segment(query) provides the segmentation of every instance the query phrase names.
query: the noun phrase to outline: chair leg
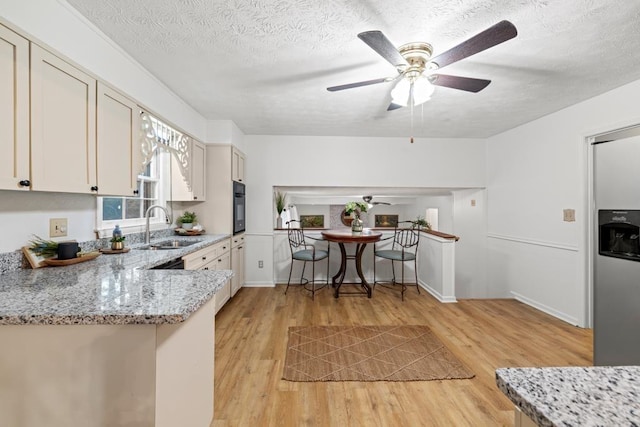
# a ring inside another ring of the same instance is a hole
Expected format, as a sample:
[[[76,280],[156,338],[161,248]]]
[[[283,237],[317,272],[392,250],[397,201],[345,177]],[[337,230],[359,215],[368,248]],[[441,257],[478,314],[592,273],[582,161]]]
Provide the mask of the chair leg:
[[[420,294],[420,288],[418,283],[417,268],[417,261],[418,260],[414,259],[414,265],[415,281],[418,294]]]
[[[289,276],[287,286],[285,290],[285,296],[287,292],[289,287],[291,278],[292,272],[294,261],[292,258],[291,262]]]
[[[402,281],[401,296],[401,300],[404,301],[404,294],[406,289],[405,278],[404,270],[405,268],[405,262],[403,261],[401,261],[401,269]]]
[[[306,266],[306,261],[303,261],[303,265],[302,270],[300,282],[300,283],[303,287],[305,282],[304,275],[304,274]]]
[[[312,300],[314,300],[315,294],[315,262],[316,261],[312,262]]]

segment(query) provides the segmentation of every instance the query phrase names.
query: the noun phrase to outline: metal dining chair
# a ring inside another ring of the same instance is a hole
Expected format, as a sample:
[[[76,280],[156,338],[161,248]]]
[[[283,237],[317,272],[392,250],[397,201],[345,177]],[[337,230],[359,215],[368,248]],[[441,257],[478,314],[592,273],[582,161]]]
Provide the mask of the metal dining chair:
[[[288,281],[285,292],[285,296],[291,283],[291,278],[294,261],[303,261],[300,283],[306,290],[311,291],[312,301],[315,296],[315,292],[323,288],[329,284],[329,257],[330,249],[328,244],[326,250],[316,248],[314,244],[307,241],[307,239],[318,241],[324,241],[324,239],[319,239],[309,236],[305,236],[303,227],[300,221],[294,220],[286,222],[288,229],[288,239],[291,252],[291,263]],[[316,289],[315,270],[315,263],[327,258],[327,263],[326,282]],[[307,262],[312,262],[312,280],[304,278],[304,274]],[[299,227],[291,227],[294,226],[299,225]]]
[[[396,226],[393,235],[383,239],[376,243],[374,247],[374,290],[377,283],[383,286],[391,286],[400,285],[402,300],[404,300],[404,294],[407,288],[405,280],[405,262],[413,262],[416,289],[420,294],[420,288],[418,284],[417,271],[417,257],[420,232],[415,226],[412,221],[401,221]],[[392,281],[378,281],[376,275],[376,258],[386,259],[391,261],[392,273]],[[401,282],[397,281],[395,270],[395,262],[401,262]],[[383,242],[392,239],[391,249],[385,249],[381,247]]]

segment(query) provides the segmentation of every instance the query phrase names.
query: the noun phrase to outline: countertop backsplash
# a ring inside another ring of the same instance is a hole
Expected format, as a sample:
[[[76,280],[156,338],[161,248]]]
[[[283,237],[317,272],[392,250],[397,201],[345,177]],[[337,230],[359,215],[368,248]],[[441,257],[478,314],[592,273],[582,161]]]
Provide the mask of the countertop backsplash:
[[[18,270],[25,268],[31,268],[24,256],[21,249],[12,252],[0,253],[0,274]],[[89,241],[79,242],[79,246],[83,252],[89,252],[104,248],[109,248],[111,237],[107,237]],[[144,243],[144,232],[140,232],[126,235],[125,245],[127,246]],[[173,229],[164,229],[151,232],[151,238],[167,238],[175,235]]]

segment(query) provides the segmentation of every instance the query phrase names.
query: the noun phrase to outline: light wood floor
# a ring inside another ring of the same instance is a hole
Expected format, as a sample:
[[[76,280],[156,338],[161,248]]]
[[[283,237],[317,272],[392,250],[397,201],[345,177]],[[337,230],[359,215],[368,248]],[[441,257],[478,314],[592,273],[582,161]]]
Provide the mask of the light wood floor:
[[[592,331],[575,327],[513,300],[462,300],[454,304],[440,304],[424,290],[418,296],[415,287],[408,289],[403,303],[395,290],[377,287],[372,298],[349,296],[334,299],[328,288],[317,293],[315,301],[299,288],[292,288],[284,296],[284,285],[273,288],[244,288],[216,315],[215,360],[215,412],[213,426],[499,426],[513,425],[513,406],[495,384],[495,369],[499,367],[592,365]],[[477,375],[472,380],[397,382],[289,382],[281,379],[289,326],[308,325],[370,325],[427,324],[450,350]]]

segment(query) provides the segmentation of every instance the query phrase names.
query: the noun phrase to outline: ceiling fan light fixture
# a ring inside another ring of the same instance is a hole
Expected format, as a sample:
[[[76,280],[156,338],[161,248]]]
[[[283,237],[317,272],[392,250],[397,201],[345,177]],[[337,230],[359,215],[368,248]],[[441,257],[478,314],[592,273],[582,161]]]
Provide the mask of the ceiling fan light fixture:
[[[405,77],[399,81],[391,92],[392,102],[404,107],[412,105],[419,105],[428,101],[433,93],[435,88],[434,87],[426,76],[421,75],[416,78]]]

